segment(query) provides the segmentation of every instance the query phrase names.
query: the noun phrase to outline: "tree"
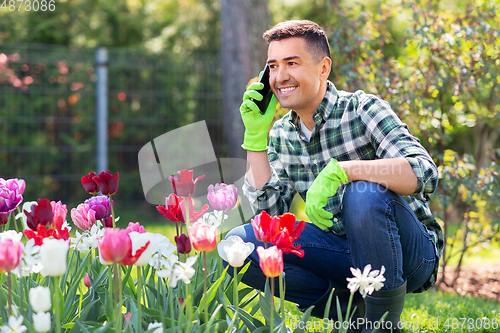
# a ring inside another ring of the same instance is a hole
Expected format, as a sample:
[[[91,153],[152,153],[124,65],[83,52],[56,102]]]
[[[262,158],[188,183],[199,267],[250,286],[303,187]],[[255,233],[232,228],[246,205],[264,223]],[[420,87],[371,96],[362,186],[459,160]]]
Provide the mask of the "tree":
[[[221,115],[228,147],[228,157],[243,157],[243,152],[240,146],[243,140],[244,127],[238,110],[242,100],[242,95],[249,80],[257,75],[264,66],[266,59],[266,45],[262,37],[262,33],[269,28],[268,0],[253,0],[245,1],[221,0],[221,20],[222,24],[220,53],[221,57],[223,99]]]

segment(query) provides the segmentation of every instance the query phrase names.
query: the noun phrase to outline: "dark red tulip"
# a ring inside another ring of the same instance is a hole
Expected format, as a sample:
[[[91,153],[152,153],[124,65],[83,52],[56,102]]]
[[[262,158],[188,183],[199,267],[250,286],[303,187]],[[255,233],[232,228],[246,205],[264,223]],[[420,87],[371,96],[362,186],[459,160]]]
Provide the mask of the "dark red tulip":
[[[108,216],[110,217],[104,218],[101,220],[103,223],[104,227],[108,228],[112,228],[113,226],[113,221],[112,216]]]
[[[176,243],[178,254],[187,254],[191,252],[191,247],[192,249],[191,243],[189,239],[190,238],[185,235],[187,234],[182,234],[179,236],[175,236],[174,238]]]
[[[87,193],[92,194],[99,192],[99,187],[97,183],[93,180],[93,177],[97,177],[97,175],[95,172],[91,172],[81,178],[81,181],[82,185]]]
[[[169,179],[171,182],[172,189],[177,196],[181,197],[189,197],[193,195],[195,191],[196,183],[204,177],[204,175],[200,176],[193,180],[193,170],[184,169],[177,172],[177,176],[170,176]]]
[[[117,171],[113,176],[109,170],[100,173],[99,176],[95,176],[91,179],[98,184],[100,190],[103,195],[112,195],[116,193],[118,189],[119,181],[119,174]]]
[[[43,199],[39,200],[37,204],[32,205],[31,212],[24,211],[27,218],[27,223],[28,227],[34,231],[36,231],[39,224],[41,225],[50,227],[54,217],[51,204],[49,199]]]
[[[8,218],[9,214],[1,214],[0,212],[0,225],[4,225],[7,224],[8,220]]]

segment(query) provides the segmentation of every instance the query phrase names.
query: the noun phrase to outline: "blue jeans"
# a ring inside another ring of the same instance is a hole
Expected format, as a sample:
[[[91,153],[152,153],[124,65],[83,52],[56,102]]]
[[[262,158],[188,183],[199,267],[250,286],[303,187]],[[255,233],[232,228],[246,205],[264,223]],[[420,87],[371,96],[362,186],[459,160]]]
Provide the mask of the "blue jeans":
[[[350,267],[363,269],[367,264],[371,264],[372,270],[379,269],[384,265],[386,282],[382,289],[395,289],[407,281],[407,293],[412,292],[423,285],[433,273],[436,261],[435,248],[425,228],[402,197],[382,186],[371,182],[358,181],[350,183],[345,187],[340,218],[343,222],[346,235],[337,235],[329,231],[324,231],[309,222],[296,242],[304,251],[303,259],[294,254],[283,255],[286,289],[285,298],[304,309],[312,305],[330,291],[332,286],[336,288],[336,293],[347,289],[347,278],[352,276]],[[247,259],[252,262],[242,280],[245,284],[263,291],[266,279],[259,266],[258,252],[254,251]],[[265,245],[256,240],[251,224],[246,224],[231,230],[226,237],[237,234],[246,242],[251,242],[258,246]],[[339,294],[346,295],[339,302],[347,302],[349,292]]]

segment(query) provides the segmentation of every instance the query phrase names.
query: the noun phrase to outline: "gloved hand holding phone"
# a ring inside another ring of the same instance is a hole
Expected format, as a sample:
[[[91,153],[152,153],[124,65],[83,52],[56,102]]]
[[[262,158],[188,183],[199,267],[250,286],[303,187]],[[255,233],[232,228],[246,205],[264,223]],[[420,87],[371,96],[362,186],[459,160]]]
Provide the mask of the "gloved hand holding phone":
[[[314,224],[323,230],[334,225],[331,219],[333,218],[333,214],[324,209],[327,203],[328,198],[335,195],[340,184],[345,184],[350,181],[345,170],[333,157],[331,160],[319,174],[313,182],[306,194],[305,211],[306,214]]]
[[[264,113],[255,102],[263,100],[263,94],[267,95],[267,92],[261,93],[265,86],[265,84],[261,82],[254,82],[248,86],[243,96],[243,102],[240,107],[240,111],[245,128],[244,140],[241,148],[251,151],[263,151],[267,150],[267,135],[275,113],[276,107],[278,102],[275,96],[270,91],[271,97]],[[263,71],[260,78],[266,80],[266,78],[261,76],[265,73]]]

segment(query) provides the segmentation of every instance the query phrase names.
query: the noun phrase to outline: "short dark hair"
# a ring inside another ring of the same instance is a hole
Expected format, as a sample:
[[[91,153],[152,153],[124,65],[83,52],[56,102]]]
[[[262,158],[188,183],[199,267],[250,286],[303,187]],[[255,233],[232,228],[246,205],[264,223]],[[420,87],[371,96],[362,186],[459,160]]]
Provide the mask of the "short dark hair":
[[[317,24],[311,21],[305,20],[292,20],[290,21],[286,21],[279,23],[270,29],[263,33],[263,37],[269,45],[272,41],[277,41],[293,37],[301,37],[305,39],[308,48],[313,58],[317,61],[319,61],[325,57],[331,58],[330,48],[329,46],[328,39],[323,29]]]

